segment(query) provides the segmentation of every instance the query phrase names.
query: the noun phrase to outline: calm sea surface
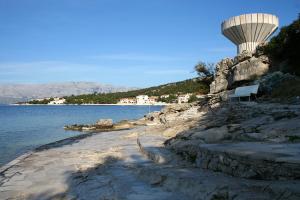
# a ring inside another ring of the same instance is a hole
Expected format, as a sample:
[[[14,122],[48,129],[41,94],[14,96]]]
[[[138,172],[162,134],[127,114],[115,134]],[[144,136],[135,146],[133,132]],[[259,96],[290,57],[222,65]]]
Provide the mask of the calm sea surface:
[[[117,122],[124,119],[135,119],[143,117],[147,113],[149,112],[149,106],[12,106],[0,105],[0,166],[12,160],[18,156],[41,145],[63,139],[69,137],[78,135],[83,133],[72,131],[65,131],[62,126],[69,124],[75,124],[92,123],[101,118],[110,118]],[[156,111],[161,109],[161,106],[151,106],[150,111]]]

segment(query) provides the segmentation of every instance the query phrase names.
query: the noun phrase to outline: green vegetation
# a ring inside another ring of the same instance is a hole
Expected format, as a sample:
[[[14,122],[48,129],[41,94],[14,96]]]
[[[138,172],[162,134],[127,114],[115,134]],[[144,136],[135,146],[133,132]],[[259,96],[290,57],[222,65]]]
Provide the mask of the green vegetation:
[[[122,98],[135,97],[139,95],[157,96],[166,95],[170,96],[167,98],[159,98],[159,101],[170,103],[175,101],[177,99],[176,95],[178,94],[191,93],[204,94],[208,93],[209,89],[209,85],[203,81],[199,81],[199,79],[191,79],[183,81],[174,83],[172,83],[158,86],[142,89],[125,92],[120,92],[103,94],[97,93],[89,94],[74,96],[75,95],[64,97],[66,100],[65,104],[113,104],[117,103]],[[46,104],[50,102],[50,100],[45,100],[43,101],[31,101],[28,103],[39,104]]]
[[[278,70],[292,74],[300,76],[300,13],[298,19],[288,26],[282,27],[278,35],[273,37],[270,41],[266,46],[262,47],[263,52],[267,54],[271,58],[273,70]]]
[[[67,104],[81,104],[85,103],[96,104],[114,104],[118,102],[122,98],[135,97],[139,95],[158,96],[164,95],[166,94],[171,95],[167,98],[158,99],[166,103],[172,102],[176,99],[175,95],[183,93],[200,93],[204,94],[208,93],[209,89],[208,83],[201,82],[197,79],[190,79],[184,81],[173,83],[163,85],[159,86],[142,89],[125,92],[120,92],[104,94],[96,94],[98,93],[83,95],[65,97]]]
[[[28,102],[28,103],[33,104],[48,104],[49,102],[54,100],[54,98],[48,98],[50,99],[37,100],[33,100]]]
[[[300,137],[295,135],[291,135],[293,136],[286,136],[290,142],[296,142],[300,141]]]
[[[200,61],[194,68],[197,73],[203,82],[207,83],[208,85],[213,81],[215,72],[215,64],[213,63],[207,63]]]
[[[279,84],[279,86],[273,89],[271,96],[274,98],[282,98],[287,99],[292,98],[298,96],[300,96],[300,80],[299,79],[295,79],[291,80],[287,80]]]
[[[172,103],[176,101],[177,100],[177,96],[173,94],[170,94],[169,97],[165,98],[159,98],[158,101],[169,103]]]
[[[191,95],[188,101],[189,103],[196,102],[198,99],[194,93],[193,95]]]

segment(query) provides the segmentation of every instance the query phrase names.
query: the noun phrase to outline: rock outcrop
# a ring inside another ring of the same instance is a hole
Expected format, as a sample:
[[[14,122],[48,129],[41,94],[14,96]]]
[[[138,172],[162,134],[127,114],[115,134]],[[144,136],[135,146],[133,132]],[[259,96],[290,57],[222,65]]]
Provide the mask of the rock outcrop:
[[[152,115],[151,120],[159,122],[159,118],[164,115],[169,115],[177,117],[165,116],[167,123],[161,123],[162,129],[157,129],[154,125],[138,136],[137,142],[142,153],[159,165],[155,167],[144,168],[139,172],[144,180],[152,184],[162,186],[174,191],[182,191],[191,194],[191,199],[298,199],[298,187],[300,176],[300,159],[299,154],[300,136],[296,131],[299,127],[300,105],[288,105],[268,103],[259,104],[255,103],[238,104],[229,104],[219,101],[215,95],[211,96],[195,105],[187,105],[185,109],[174,106],[165,108],[165,113],[159,112]],[[232,196],[223,194],[218,186],[215,190],[223,195],[215,195],[219,198],[209,196],[211,192],[207,185],[222,185],[222,176],[233,180],[225,180],[226,189]],[[194,119],[193,127],[183,129],[179,127],[185,127],[189,120],[187,113],[191,112],[197,106],[198,114],[202,113],[200,117]],[[242,187],[243,192],[239,192],[235,189],[230,189],[235,178],[237,186]],[[251,190],[254,194],[243,193]],[[170,166],[164,170],[164,165]],[[242,186],[245,182],[248,188]],[[262,191],[262,196],[258,195]],[[261,187],[265,188],[258,191]],[[194,191],[202,191],[198,193]]]
[[[113,128],[140,125],[148,125],[130,130],[94,134],[94,130],[89,134],[85,134],[66,140],[50,144],[32,153],[18,159],[0,170],[0,199],[112,199],[179,199],[233,199],[237,200],[252,199],[299,199],[300,173],[299,143],[300,139],[300,109],[299,105],[288,105],[264,103],[228,104],[223,102],[215,95],[211,95],[194,104],[174,105],[165,107],[162,111],[148,114],[142,119],[135,121],[125,121],[113,124]],[[98,125],[110,126],[110,120],[101,120]]]
[[[97,121],[95,125],[99,127],[100,128],[112,128],[113,126],[113,120],[111,119],[101,119]]]
[[[249,81],[253,81],[266,74],[269,70],[269,59],[265,55],[253,54],[249,52],[244,51],[243,53],[235,57],[234,59],[226,58],[217,63],[216,67],[216,71],[215,78],[210,87],[210,93],[213,94],[221,92],[232,88],[236,85]]]
[[[285,81],[297,79],[297,77],[288,73],[286,73],[286,74],[280,71],[276,71],[272,73],[270,73],[268,74],[255,81],[254,83],[259,84],[260,84],[260,86],[259,90],[264,94],[271,94],[274,88],[278,87],[279,85]]]
[[[216,72],[214,81],[211,83],[210,88],[210,93],[217,93],[226,90],[231,84],[231,79],[230,81],[231,73],[231,69],[233,65],[233,60],[229,58],[226,58],[217,63],[216,68]]]
[[[121,130],[130,129],[140,125],[145,125],[145,123],[144,119],[137,120],[135,121],[123,120],[114,124],[112,119],[100,119],[94,124],[79,124],[67,125],[63,128],[66,130],[81,131],[88,132],[92,131],[93,132],[97,132],[110,131]]]
[[[265,58],[267,57],[263,57],[255,58],[257,57],[252,57],[244,61],[238,63],[232,67],[232,84],[234,84],[240,81],[251,81],[256,79],[267,73],[269,69],[269,64],[267,59]]]
[[[235,176],[247,178],[271,180],[284,179],[300,179],[300,160],[297,148],[299,148],[300,134],[298,130],[300,129],[300,106],[269,103],[233,104],[221,103],[217,103],[218,106],[208,105],[212,101],[208,100],[206,105],[200,106],[199,111],[205,110],[204,115],[199,119],[194,127],[178,133],[175,137],[168,139],[165,143],[166,147],[187,160],[194,162],[196,166],[203,168],[221,172]]]

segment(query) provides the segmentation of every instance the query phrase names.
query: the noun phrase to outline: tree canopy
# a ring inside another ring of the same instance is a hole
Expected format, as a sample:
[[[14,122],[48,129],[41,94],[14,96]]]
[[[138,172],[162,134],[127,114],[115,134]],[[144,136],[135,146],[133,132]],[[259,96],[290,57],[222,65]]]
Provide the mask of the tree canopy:
[[[213,63],[207,63],[200,61],[194,68],[197,73],[202,81],[209,85],[213,80],[214,75],[215,71],[215,64]]]
[[[267,45],[263,47],[263,51],[271,58],[272,64],[273,66],[277,67],[276,70],[279,70],[300,76],[300,13],[298,19],[291,23],[290,25],[282,27],[278,35],[274,36]]]

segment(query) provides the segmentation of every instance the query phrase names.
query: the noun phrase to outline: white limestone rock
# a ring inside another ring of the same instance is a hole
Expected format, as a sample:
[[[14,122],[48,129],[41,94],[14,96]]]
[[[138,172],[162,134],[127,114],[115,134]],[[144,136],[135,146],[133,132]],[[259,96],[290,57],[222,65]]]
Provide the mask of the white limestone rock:
[[[228,81],[230,76],[230,70],[233,64],[233,60],[229,58],[224,58],[226,59],[222,59],[218,64],[217,62],[216,69],[215,78],[211,85],[210,86],[210,93],[217,93],[226,90],[230,84]]]
[[[113,120],[111,119],[101,119],[97,121],[96,124],[97,127],[109,128],[113,127]]]
[[[233,86],[237,85],[241,82],[250,81],[256,80],[262,76],[268,73],[270,64],[269,65],[269,60],[267,56],[263,55],[258,55],[260,56],[255,55],[250,52],[245,51],[241,54],[237,56],[233,59],[227,58],[220,61],[216,66],[216,71],[214,79],[210,86],[210,93],[213,94],[219,93],[233,88]]]
[[[268,72],[269,68],[269,64],[267,63],[261,62],[263,61],[258,58],[254,57],[252,57],[248,60],[246,60],[239,63],[233,67],[233,74],[232,83],[238,82],[241,81],[246,81],[255,80],[259,77],[266,74]]]
[[[225,126],[213,128],[202,131],[196,132],[192,135],[191,139],[201,139],[205,141],[206,143],[210,143],[219,142],[225,139],[230,137],[230,134],[228,133],[228,129],[226,125],[223,125]]]

